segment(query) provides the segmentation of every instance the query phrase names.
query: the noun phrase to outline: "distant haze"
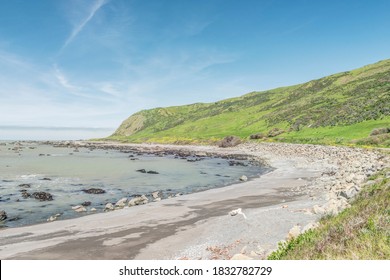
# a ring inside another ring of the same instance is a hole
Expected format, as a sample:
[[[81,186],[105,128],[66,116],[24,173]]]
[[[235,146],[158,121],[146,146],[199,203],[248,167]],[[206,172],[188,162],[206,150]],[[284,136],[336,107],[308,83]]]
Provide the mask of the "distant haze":
[[[0,126],[0,140],[85,140],[93,138],[99,138],[106,137],[112,134],[115,130],[115,128],[91,128],[69,127],[33,127],[11,126]]]

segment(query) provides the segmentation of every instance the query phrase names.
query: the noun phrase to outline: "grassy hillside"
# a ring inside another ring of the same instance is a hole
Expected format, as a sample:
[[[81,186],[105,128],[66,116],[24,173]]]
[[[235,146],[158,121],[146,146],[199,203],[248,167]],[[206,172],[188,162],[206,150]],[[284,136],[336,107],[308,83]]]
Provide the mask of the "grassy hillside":
[[[351,208],[346,209],[337,216],[330,216],[323,218],[320,222],[320,226],[316,229],[308,231],[287,243],[279,245],[279,249],[271,254],[268,258],[273,260],[292,259],[384,259],[390,259],[390,179],[389,170],[384,170],[382,173],[372,178],[376,183],[363,189],[356,200],[351,204]]]
[[[110,138],[117,140],[136,142],[183,142],[206,142],[218,140],[228,135],[235,135],[245,139],[254,134],[259,134],[260,139],[263,135],[263,141],[280,141],[312,143],[378,145],[390,146],[390,133],[379,136],[368,136],[373,129],[381,127],[390,127],[390,60],[386,60],[351,71],[336,74],[302,84],[259,92],[254,92],[235,98],[228,99],[213,103],[200,103],[188,105],[154,109],[141,111],[129,117]]]

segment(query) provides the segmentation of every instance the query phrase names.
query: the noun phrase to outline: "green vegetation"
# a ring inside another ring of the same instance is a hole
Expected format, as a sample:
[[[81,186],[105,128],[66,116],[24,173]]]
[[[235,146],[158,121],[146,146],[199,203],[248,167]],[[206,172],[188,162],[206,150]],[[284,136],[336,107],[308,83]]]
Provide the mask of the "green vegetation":
[[[247,140],[251,135],[260,133],[267,136],[259,141],[280,141],[306,143],[382,146],[388,147],[390,143],[390,133],[369,136],[373,129],[390,127],[390,60],[386,60],[351,71],[340,73],[302,84],[260,92],[254,92],[235,98],[228,99],[213,103],[201,103],[140,111],[124,121],[110,139],[129,142],[191,143],[208,143],[217,141],[229,135],[235,135]],[[276,130],[278,135],[273,135]]]
[[[390,179],[384,175],[390,171],[386,170],[370,178],[377,183],[363,189],[355,201],[351,203],[351,207],[345,210],[336,216],[327,216],[320,221],[320,226],[314,230],[310,230],[302,234],[286,243],[280,243],[278,250],[275,251],[267,258],[272,260],[293,259],[390,259]]]

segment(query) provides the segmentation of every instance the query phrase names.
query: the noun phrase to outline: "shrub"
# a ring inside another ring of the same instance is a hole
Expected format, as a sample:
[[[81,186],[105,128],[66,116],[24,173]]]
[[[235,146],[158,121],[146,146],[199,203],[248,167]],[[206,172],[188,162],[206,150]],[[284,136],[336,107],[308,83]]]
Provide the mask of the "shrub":
[[[370,137],[371,136],[377,135],[390,133],[390,128],[377,128],[371,131],[373,132],[370,133]]]

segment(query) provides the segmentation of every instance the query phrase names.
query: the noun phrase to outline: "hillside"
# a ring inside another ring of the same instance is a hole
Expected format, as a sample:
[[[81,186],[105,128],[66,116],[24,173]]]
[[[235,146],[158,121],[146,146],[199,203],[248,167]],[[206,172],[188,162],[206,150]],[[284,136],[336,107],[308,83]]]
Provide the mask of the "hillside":
[[[189,105],[150,109],[141,111],[131,116],[123,122],[110,139],[133,142],[163,142],[168,143],[207,142],[218,140],[229,135],[235,135],[244,138],[260,138],[264,141],[280,141],[309,143],[378,145],[385,146],[390,146],[390,133],[383,132],[370,136],[373,129],[390,127],[390,60],[385,60],[358,69],[329,76],[297,85],[259,92],[254,92],[235,98],[228,99],[212,103],[198,103]]]

